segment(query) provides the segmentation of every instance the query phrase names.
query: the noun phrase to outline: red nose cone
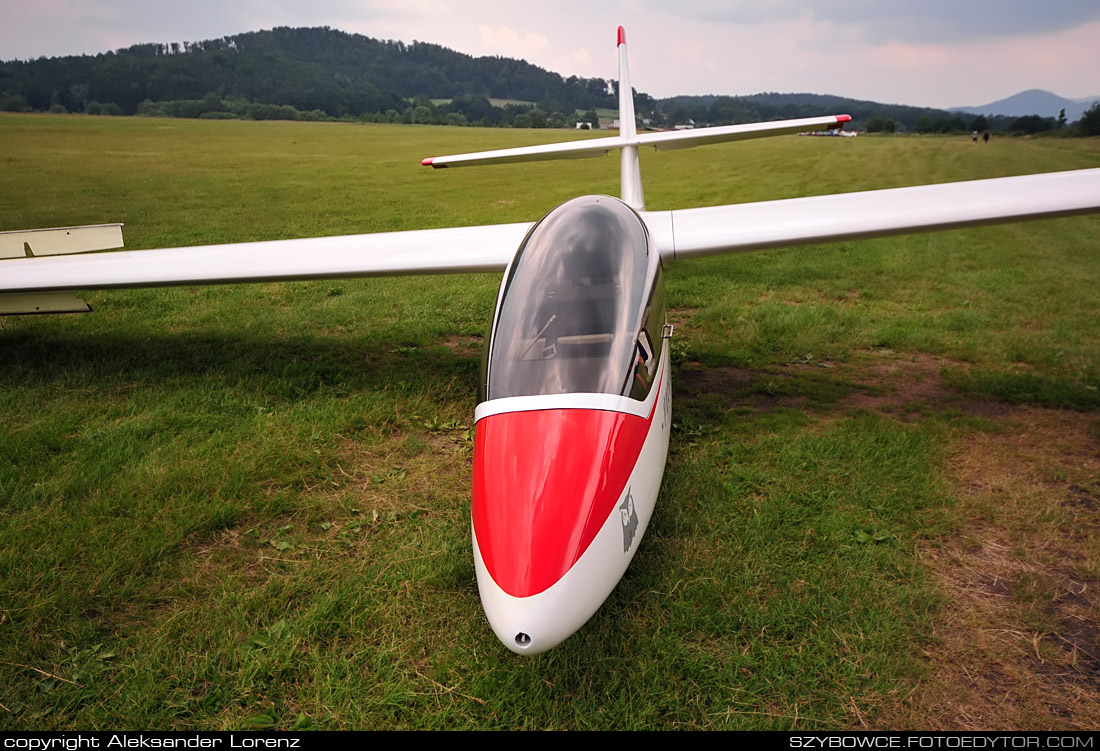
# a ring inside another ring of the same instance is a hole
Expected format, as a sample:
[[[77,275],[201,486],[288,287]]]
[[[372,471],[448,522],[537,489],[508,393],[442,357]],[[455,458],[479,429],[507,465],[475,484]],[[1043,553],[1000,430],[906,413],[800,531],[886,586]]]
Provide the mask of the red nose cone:
[[[474,533],[488,573],[502,590],[515,597],[526,597],[542,592],[559,580],[584,553],[616,505],[635,466],[652,420],[617,412],[585,409],[551,409],[490,415],[477,423],[474,460],[473,513]]]

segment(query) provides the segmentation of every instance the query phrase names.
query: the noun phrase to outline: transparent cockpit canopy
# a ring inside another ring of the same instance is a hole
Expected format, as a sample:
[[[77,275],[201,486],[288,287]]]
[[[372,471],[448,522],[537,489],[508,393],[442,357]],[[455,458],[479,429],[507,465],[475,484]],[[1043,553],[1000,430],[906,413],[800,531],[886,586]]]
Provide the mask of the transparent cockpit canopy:
[[[638,336],[648,295],[659,271],[659,258],[649,250],[647,231],[637,214],[619,200],[603,196],[585,196],[559,206],[534,227],[521,246],[504,285],[497,317],[487,347],[486,377],[481,396],[486,399],[542,394],[583,393],[629,394]]]

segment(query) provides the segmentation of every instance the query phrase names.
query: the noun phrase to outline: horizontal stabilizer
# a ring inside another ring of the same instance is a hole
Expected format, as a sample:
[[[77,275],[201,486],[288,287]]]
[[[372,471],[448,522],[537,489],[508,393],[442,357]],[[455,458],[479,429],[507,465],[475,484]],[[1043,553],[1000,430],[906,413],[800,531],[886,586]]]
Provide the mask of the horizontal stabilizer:
[[[1074,171],[792,199],[734,205],[645,213],[644,218],[662,255],[666,260],[768,248],[943,229],[1100,212],[1100,169]]]
[[[837,115],[831,116],[744,124],[642,134],[637,137],[638,146],[652,146],[659,150],[670,150],[724,142],[743,140],[835,128],[840,127],[851,119],[849,115]]]
[[[46,293],[0,293],[0,316],[69,313],[83,313],[91,311],[91,307],[83,300],[68,292],[48,292]]]
[[[86,226],[0,232],[0,259],[69,254],[118,248],[123,247],[122,224],[105,224]]]
[[[461,166],[526,162],[565,159],[574,159],[604,156],[612,150],[627,145],[627,140],[619,137],[606,137],[585,140],[488,151],[428,158],[422,161],[422,165],[438,168]]]
[[[121,252],[65,257],[16,259],[0,262],[0,292],[23,292],[160,286],[216,283],[235,283],[438,273],[502,272],[513,257],[531,223],[510,224],[412,231]]]
[[[724,142],[750,139],[838,127],[851,119],[848,115],[831,116],[673,131],[653,132],[627,136],[617,136],[559,143],[427,158],[422,161],[422,165],[436,168],[582,158],[603,156],[615,149],[627,146],[652,146],[659,150],[669,150]]]

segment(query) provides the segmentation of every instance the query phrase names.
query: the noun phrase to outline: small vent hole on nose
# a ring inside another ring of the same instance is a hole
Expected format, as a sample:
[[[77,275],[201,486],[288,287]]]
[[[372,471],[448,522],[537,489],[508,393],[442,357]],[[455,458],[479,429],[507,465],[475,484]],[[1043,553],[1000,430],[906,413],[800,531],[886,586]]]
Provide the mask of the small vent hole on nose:
[[[524,647],[528,646],[531,642],[531,637],[525,633],[521,632],[516,635],[515,640],[517,646]]]

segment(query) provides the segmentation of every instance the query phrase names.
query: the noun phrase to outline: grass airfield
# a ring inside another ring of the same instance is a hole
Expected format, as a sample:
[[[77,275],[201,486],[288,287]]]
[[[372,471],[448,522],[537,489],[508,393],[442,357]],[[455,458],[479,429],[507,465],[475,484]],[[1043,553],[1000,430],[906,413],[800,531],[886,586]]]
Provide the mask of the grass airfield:
[[[667,268],[674,352],[673,442],[657,511],[630,571],[595,617],[564,645],[536,658],[517,658],[496,642],[480,611],[469,540],[471,438],[480,350],[500,279],[483,275],[91,292],[92,315],[0,319],[0,691],[0,728],[559,729],[1100,729],[1100,569],[1100,216],[687,260]],[[121,221],[131,249],[533,220],[575,194],[619,192],[617,158],[434,171],[419,167],[422,157],[580,137],[576,133],[432,127],[0,115],[0,230]],[[997,139],[974,146],[967,137],[780,138],[641,156],[648,209],[657,210],[1100,166],[1098,139]]]

